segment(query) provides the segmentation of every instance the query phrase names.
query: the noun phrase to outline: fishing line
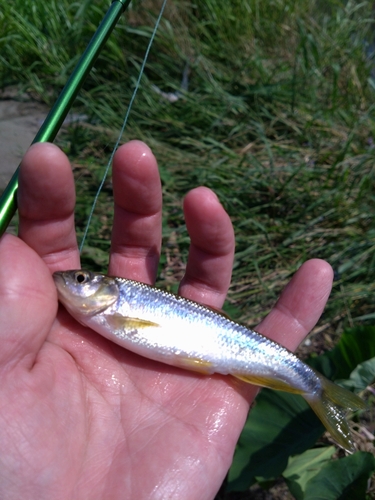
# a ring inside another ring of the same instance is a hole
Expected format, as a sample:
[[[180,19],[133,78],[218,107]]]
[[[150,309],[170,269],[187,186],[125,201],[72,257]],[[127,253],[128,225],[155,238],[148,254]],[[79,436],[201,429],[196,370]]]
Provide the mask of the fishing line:
[[[127,124],[128,118],[134,101],[138,90],[140,86],[141,79],[143,75],[148,56],[161,20],[167,1],[168,0],[163,0],[163,2],[148,45],[145,54],[137,81],[127,110],[124,119],[119,135],[111,154],[104,173],[103,177],[96,194],[90,211],[83,236],[79,248],[81,254],[85,242],[92,219],[97,202],[112,163],[114,155],[118,147]]]

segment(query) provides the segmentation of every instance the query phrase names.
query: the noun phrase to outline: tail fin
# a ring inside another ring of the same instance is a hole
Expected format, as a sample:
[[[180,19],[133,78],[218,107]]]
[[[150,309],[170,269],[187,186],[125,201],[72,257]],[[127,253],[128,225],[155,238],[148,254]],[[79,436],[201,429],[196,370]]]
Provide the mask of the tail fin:
[[[353,411],[366,408],[365,403],[358,396],[347,390],[333,383],[317,372],[316,373],[322,385],[322,391],[321,395],[313,397],[304,394],[304,397],[336,442],[347,451],[353,453],[355,449],[350,430],[347,422],[345,418],[345,411],[349,410]]]

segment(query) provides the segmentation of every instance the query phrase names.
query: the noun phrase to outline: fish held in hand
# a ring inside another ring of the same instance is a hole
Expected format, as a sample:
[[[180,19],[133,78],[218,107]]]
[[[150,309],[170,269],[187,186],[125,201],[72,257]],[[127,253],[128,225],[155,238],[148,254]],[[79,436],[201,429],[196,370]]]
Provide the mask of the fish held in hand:
[[[84,270],[55,272],[53,276],[58,292],[59,300],[76,320],[110,340],[142,356],[171,365],[206,374],[218,373],[228,375],[259,386],[299,394],[305,398],[337,443],[351,453],[355,449],[348,424],[345,418],[345,410],[365,409],[365,404],[358,396],[336,385],[297,358],[293,353],[260,334],[231,320],[223,314],[201,304],[136,281],[105,275]]]

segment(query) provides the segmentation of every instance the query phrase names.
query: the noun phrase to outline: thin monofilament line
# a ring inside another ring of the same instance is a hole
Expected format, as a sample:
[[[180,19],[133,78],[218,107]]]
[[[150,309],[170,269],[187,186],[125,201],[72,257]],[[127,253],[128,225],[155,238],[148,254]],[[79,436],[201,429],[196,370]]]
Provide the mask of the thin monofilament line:
[[[167,0],[163,0],[162,6],[152,34],[143,60],[138,79],[127,110],[119,135],[108,162],[101,182],[94,199],[86,225],[80,246],[80,253],[81,253],[86,239],[93,215],[97,201],[106,179],[113,160],[114,155],[122,138],[135,97],[139,88],[141,80],[148,57],[155,36],[162,17]]]

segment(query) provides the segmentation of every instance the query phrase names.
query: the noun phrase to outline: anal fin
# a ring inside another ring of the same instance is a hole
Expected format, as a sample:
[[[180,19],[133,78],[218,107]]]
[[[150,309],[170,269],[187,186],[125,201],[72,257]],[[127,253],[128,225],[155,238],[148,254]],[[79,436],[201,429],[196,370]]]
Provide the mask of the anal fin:
[[[258,386],[265,387],[276,390],[297,394],[304,394],[301,390],[291,386],[285,382],[279,379],[274,379],[269,377],[265,377],[248,374],[237,374],[236,372],[233,376],[247,383],[250,383]]]

